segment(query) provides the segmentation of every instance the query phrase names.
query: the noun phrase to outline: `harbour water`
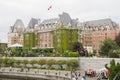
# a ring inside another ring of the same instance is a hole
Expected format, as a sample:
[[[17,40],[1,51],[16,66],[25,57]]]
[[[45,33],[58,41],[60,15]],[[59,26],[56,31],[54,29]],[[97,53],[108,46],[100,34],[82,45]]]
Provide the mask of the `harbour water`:
[[[45,79],[15,79],[11,78],[13,79],[7,78],[0,78],[0,80],[47,80]]]
[[[14,79],[4,78],[0,78],[0,80],[20,80],[18,79]]]
[[[22,77],[18,76],[20,77],[14,76],[10,76],[4,75],[0,75],[0,80],[49,80],[51,79],[46,79],[33,77],[26,77],[24,76],[25,77],[21,76]]]

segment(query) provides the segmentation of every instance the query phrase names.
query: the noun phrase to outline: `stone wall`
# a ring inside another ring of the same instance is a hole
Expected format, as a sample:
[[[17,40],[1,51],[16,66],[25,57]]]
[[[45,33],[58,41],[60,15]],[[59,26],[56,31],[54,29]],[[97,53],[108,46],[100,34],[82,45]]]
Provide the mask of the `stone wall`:
[[[85,70],[89,68],[95,69],[96,70],[104,68],[105,63],[106,64],[109,64],[110,62],[113,58],[80,58],[79,62],[80,66],[80,67],[81,70]],[[120,58],[114,58],[116,62],[119,62],[120,64]]]
[[[107,62],[109,65],[110,61],[114,58],[99,58],[94,57],[88,58],[83,58],[79,57],[78,59],[78,57],[76,58],[66,57],[68,58],[64,57],[15,57],[13,58],[21,60],[28,59],[26,60],[31,60],[35,59],[33,60],[45,59],[50,60],[48,59],[62,60],[67,60],[74,59],[79,60],[79,65],[81,70],[85,70],[89,68],[95,69],[95,70],[99,69],[104,68],[104,66]],[[115,61],[120,63],[120,58],[115,58],[114,57]]]

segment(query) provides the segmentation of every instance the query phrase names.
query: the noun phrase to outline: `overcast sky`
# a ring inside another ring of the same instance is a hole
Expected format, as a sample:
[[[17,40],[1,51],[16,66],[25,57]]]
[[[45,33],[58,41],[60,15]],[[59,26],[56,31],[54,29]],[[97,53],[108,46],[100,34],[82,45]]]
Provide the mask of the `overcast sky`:
[[[82,21],[98,20],[96,19],[110,18],[118,23],[120,23],[120,0],[0,0],[0,37],[1,41],[3,41],[7,42],[7,33],[9,30],[10,26],[13,26],[16,20],[17,19],[21,19],[25,25],[26,27],[28,24],[28,23],[32,17],[35,18],[40,18],[42,22],[45,19],[54,18],[59,17],[57,16],[63,12],[66,12],[70,14],[71,18],[79,18],[79,21],[84,22]],[[48,11],[48,7],[51,5],[52,5],[52,9]]]

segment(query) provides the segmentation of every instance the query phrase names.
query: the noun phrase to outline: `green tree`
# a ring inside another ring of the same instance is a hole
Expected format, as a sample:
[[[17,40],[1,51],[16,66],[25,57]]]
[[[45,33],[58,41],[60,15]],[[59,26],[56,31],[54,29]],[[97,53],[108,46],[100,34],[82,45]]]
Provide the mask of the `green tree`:
[[[119,58],[119,55],[118,50],[110,50],[108,56],[111,58]]]
[[[105,39],[101,45],[100,49],[101,51],[101,53],[100,54],[104,56],[109,56],[111,49],[113,53],[114,49],[115,50],[119,49],[119,46],[116,44],[117,43],[109,38],[107,39]]]
[[[2,55],[3,55],[7,54],[5,53],[7,50],[7,49],[5,44],[1,44],[0,49],[1,52],[0,53],[2,53]]]
[[[116,43],[120,46],[120,32],[116,37],[115,39]]]
[[[119,73],[120,73],[120,63],[118,63],[116,64],[114,59],[110,61],[110,66],[108,68],[108,64],[105,64],[105,66],[109,71],[110,69],[110,75],[108,75],[109,80],[113,80],[114,77]]]
[[[1,69],[3,59],[1,57],[0,60],[0,67]]]
[[[82,43],[78,42],[74,42],[76,43],[73,43],[73,49],[71,49],[75,52],[79,51],[82,47],[83,49],[83,47]]]

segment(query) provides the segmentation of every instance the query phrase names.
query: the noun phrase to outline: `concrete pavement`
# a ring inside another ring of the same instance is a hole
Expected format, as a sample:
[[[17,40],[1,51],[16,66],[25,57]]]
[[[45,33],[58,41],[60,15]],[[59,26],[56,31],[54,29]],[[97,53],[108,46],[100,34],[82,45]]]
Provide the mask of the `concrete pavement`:
[[[28,75],[32,74],[36,74],[33,76],[38,75],[45,75],[58,76],[65,77],[71,79],[71,71],[67,71],[53,70],[48,70],[34,69],[29,69],[29,72],[27,68],[24,68],[23,72],[20,72],[21,68],[12,68],[10,71],[10,68],[1,68],[0,71],[3,72],[10,72],[8,73],[12,72],[17,73],[23,74],[21,73],[26,74],[27,72]],[[81,73],[81,76],[77,78],[79,79],[77,80],[81,80],[82,75],[84,75],[84,71],[77,71],[77,77],[79,72]],[[87,80],[97,80],[97,78],[95,77],[86,77]]]

